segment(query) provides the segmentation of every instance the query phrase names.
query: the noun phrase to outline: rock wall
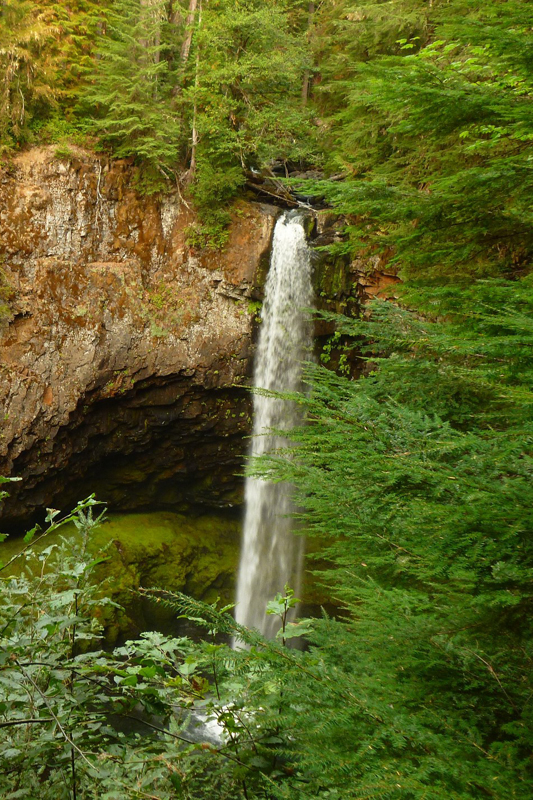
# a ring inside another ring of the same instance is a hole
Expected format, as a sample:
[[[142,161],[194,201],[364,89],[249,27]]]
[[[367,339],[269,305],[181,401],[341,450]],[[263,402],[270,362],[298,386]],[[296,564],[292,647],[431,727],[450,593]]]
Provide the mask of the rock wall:
[[[319,210],[315,215],[315,223],[311,233],[314,252],[314,268],[313,279],[317,307],[322,310],[352,317],[358,317],[373,298],[395,298],[394,288],[400,281],[388,263],[391,254],[373,254],[371,248],[357,259],[351,259],[349,254],[330,252],[323,248],[337,245],[346,239],[345,226],[350,223],[348,219],[330,210]],[[331,338],[336,329],[335,322],[316,320],[315,325],[315,347],[317,358],[327,348],[327,365],[332,369],[342,368],[343,373],[349,372],[354,378],[363,374],[366,367],[366,359],[361,358],[358,348],[353,347],[354,342],[345,336]],[[344,345],[349,345],[347,352]]]
[[[187,243],[187,231],[195,216],[177,194],[162,197],[140,197],[135,190],[132,166],[121,160],[109,163],[79,149],[69,160],[55,158],[53,148],[35,148],[20,155],[0,172],[0,251],[3,294],[8,303],[0,327],[0,411],[3,420],[0,438],[0,473],[20,476],[2,510],[2,527],[28,519],[44,506],[68,504],[93,491],[116,508],[197,502],[221,506],[240,501],[239,481],[235,478],[245,450],[244,436],[250,429],[250,402],[243,386],[250,371],[257,277],[264,272],[278,208],[242,203],[236,207],[228,245],[224,250],[195,252]]]

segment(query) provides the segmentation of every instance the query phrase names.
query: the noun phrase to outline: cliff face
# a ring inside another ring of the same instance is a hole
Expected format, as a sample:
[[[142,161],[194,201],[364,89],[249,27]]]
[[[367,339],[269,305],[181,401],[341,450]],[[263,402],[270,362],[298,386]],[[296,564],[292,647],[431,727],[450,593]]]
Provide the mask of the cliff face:
[[[122,161],[108,164],[81,150],[69,161],[56,159],[51,148],[38,148],[20,155],[0,175],[0,248],[4,288],[9,308],[0,329],[1,474],[21,476],[3,510],[3,524],[16,523],[46,505],[71,502],[92,491],[119,509],[153,503],[201,502],[219,506],[238,501],[239,489],[234,477],[245,449],[243,438],[250,428],[248,395],[237,384],[245,383],[250,365],[254,288],[259,273],[265,269],[277,208],[244,204],[236,209],[228,246],[223,252],[196,252],[187,245],[187,228],[195,221],[192,213],[176,194],[162,198],[140,198],[135,191],[131,167]]]

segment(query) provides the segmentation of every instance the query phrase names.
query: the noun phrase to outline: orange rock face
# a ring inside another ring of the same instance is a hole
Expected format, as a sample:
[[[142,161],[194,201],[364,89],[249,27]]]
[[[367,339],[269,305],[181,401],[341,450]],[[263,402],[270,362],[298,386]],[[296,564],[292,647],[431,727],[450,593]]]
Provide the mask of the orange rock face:
[[[135,192],[133,167],[122,161],[109,163],[78,149],[69,161],[55,159],[53,147],[32,149],[18,156],[0,174],[0,256],[5,285],[9,286],[9,314],[0,324],[0,400],[3,423],[0,440],[0,469],[4,475],[18,474],[23,480],[12,503],[5,508],[5,519],[28,515],[38,504],[50,502],[71,480],[116,454],[139,453],[162,434],[164,415],[126,414],[125,407],[140,409],[141,394],[146,407],[173,409],[167,421],[177,431],[181,420],[196,420],[199,431],[210,417],[213,448],[234,435],[241,438],[246,429],[244,410],[229,433],[226,401],[237,383],[245,383],[250,361],[253,314],[248,307],[269,248],[277,209],[244,203],[236,208],[228,245],[224,250],[195,252],[187,243],[187,230],[195,218],[176,195],[141,197]],[[184,444],[180,465],[186,464],[188,444]],[[142,442],[139,425],[149,431]]]

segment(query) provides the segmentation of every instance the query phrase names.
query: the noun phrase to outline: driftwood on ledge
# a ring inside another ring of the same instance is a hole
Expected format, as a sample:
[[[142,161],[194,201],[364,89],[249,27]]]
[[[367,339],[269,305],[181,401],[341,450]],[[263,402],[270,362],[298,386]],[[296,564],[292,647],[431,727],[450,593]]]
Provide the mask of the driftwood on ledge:
[[[290,190],[273,175],[265,175],[262,173],[257,173],[250,171],[246,171],[246,186],[259,195],[265,195],[269,197],[274,198],[283,204],[295,208],[302,205],[293,195]]]

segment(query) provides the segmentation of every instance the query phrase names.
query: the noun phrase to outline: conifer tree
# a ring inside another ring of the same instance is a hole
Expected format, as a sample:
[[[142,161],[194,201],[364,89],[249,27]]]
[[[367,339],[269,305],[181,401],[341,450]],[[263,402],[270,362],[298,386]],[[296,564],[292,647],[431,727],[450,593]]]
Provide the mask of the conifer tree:
[[[307,189],[323,193],[340,209],[352,216],[352,250],[376,249],[393,256],[404,276],[451,281],[461,276],[519,274],[526,269],[532,254],[530,194],[532,189],[531,152],[533,133],[531,114],[533,76],[530,57],[532,16],[529,4],[491,2],[481,5],[465,0],[453,0],[449,3],[419,4],[430,17],[422,29],[397,26],[395,47],[371,53],[365,49],[339,73],[335,67],[343,53],[332,54],[319,93],[331,115],[324,134],[330,145],[329,169],[345,174],[345,182]],[[345,15],[355,31],[359,26],[379,39],[381,27],[361,10]],[[393,19],[397,4],[374,4],[374,11]]]
[[[308,424],[290,434],[295,444],[289,459],[273,457],[257,471],[263,477],[295,483],[307,534],[321,538],[329,564],[322,576],[348,616],[344,621],[315,621],[312,654],[326,683],[307,704],[290,678],[287,684],[299,719],[292,721],[299,767],[315,787],[333,791],[334,797],[427,798],[528,798],[533,788],[531,690],[532,631],[531,625],[533,550],[531,544],[532,471],[531,447],[533,298],[529,280],[519,283],[482,282],[470,288],[409,292],[407,301],[425,309],[425,319],[389,302],[377,304],[369,321],[339,321],[339,330],[357,337],[370,363],[366,376],[354,382],[315,365],[308,368],[312,394],[299,400],[308,413]]]
[[[306,64],[305,29],[293,29],[287,4],[281,0],[270,0],[266,3],[249,0],[239,4],[223,0],[210,0],[202,9],[202,16],[193,41],[194,57],[189,59],[189,70],[184,98],[189,109],[196,109],[197,142],[195,148],[196,186],[193,192],[201,209],[219,209],[219,215],[244,182],[244,171],[251,167],[260,168],[276,157],[296,162],[313,152],[307,137],[310,115],[300,108],[301,87]]]
[[[99,41],[105,32],[107,11],[113,4],[111,0],[70,0],[68,4],[51,0],[40,0],[41,5],[46,4],[53,24],[54,38],[49,46],[54,55],[60,92],[60,104],[64,114],[72,120],[79,98],[83,93],[85,84],[95,70],[95,51]]]
[[[100,41],[96,70],[93,81],[87,92],[87,99],[96,109],[94,127],[104,142],[111,146],[114,154],[119,157],[131,156],[148,167],[153,179],[172,171],[176,165],[180,146],[181,126],[171,104],[171,82],[169,78],[169,61],[166,57],[168,49],[166,7],[162,0],[147,3],[140,0],[117,0],[109,15],[105,35]]]

